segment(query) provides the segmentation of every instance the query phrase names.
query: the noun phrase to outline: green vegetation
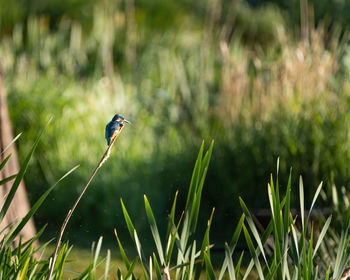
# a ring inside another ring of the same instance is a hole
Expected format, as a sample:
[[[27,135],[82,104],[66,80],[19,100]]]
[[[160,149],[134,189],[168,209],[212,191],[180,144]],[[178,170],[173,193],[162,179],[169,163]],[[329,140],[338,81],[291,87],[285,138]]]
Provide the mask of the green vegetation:
[[[174,231],[178,225],[180,247],[173,246],[194,261],[190,266],[181,266],[182,257],[166,259],[167,249],[156,241],[156,254],[151,266],[180,265],[178,274],[188,278],[191,266],[197,275],[196,267],[203,266],[210,276],[212,261],[201,240],[209,229],[207,221],[215,207],[210,236],[211,243],[222,244],[232,238],[233,226],[244,211],[245,219],[237,225],[244,230],[239,242],[247,244],[253,263],[246,262],[249,254],[245,253],[241,265],[264,278],[278,277],[300,273],[301,278],[326,277],[328,265],[335,261],[338,275],[345,265],[335,254],[338,247],[347,245],[344,215],[349,210],[350,152],[350,50],[348,44],[348,5],[346,1],[309,1],[308,17],[300,27],[300,5],[305,1],[190,1],[147,1],[79,0],[11,2],[0,0],[0,60],[14,132],[24,132],[17,142],[21,164],[29,169],[24,175],[32,206],[39,200],[44,210],[33,211],[39,229],[48,224],[40,239],[46,241],[56,236],[66,214],[73,204],[106,148],[104,136],[105,125],[115,113],[121,113],[133,122],[124,133],[122,141],[118,141],[110,158],[95,178],[67,228],[64,239],[85,247],[102,235],[107,245],[116,243],[112,228],[118,228],[118,237],[128,255],[134,252],[128,249],[135,244],[135,238],[123,221],[126,212],[130,218],[147,256],[151,240],[157,230],[175,238]],[[203,139],[207,142],[214,138],[216,144],[206,176],[206,191],[201,194],[201,211],[192,213],[186,222],[186,213],[192,212],[185,195],[198,145]],[[306,209],[334,205],[334,223],[324,236],[321,228],[331,220],[316,220],[313,228],[307,227],[306,216],[302,230],[288,217],[289,209],[286,204],[290,199],[290,205],[303,204]],[[279,185],[271,180],[269,189],[270,195],[266,196],[266,181],[279,156],[281,160],[278,170],[280,179],[290,178],[290,183],[281,181],[282,185],[292,186],[299,178],[290,175],[290,165],[303,179],[303,196],[287,191],[284,202],[277,196]],[[270,204],[273,215],[270,227],[255,230],[249,217]],[[50,116],[54,117],[28,162],[26,154]],[[224,261],[230,275],[240,276],[239,256]],[[50,188],[70,167],[78,164],[81,168],[60,183],[60,188]],[[270,231],[274,235],[273,248],[264,252],[261,248]],[[168,222],[167,218],[174,204],[185,210],[183,218],[176,212]],[[133,260],[144,267],[151,264],[141,256]],[[225,256],[234,254],[232,242],[226,247]],[[182,233],[187,222],[194,227],[190,233]],[[308,265],[307,272],[296,264],[301,259]],[[315,192],[323,198],[314,205]],[[213,260],[214,274],[220,264]],[[134,263],[125,261],[128,272]],[[317,188],[321,179],[324,183],[322,189]],[[44,201],[41,196],[46,192],[49,197]],[[171,199],[178,190],[176,203]],[[324,259],[314,251],[323,251]],[[287,245],[288,237],[295,243]],[[146,217],[142,208],[143,203],[146,207]],[[276,210],[281,209],[282,220]]]
[[[123,273],[117,262],[117,267],[112,267],[115,272],[110,271],[111,254],[109,249],[105,259],[101,260],[102,236],[92,249],[93,257],[85,269],[81,272],[74,271],[73,275],[74,279],[95,279],[99,272],[98,267],[104,264],[105,268],[101,279],[108,279],[113,276],[122,279],[158,279],[200,279],[204,270],[206,279],[222,279],[227,276],[231,279],[247,279],[248,275],[257,274],[260,279],[320,279],[339,279],[346,267],[350,259],[349,243],[350,207],[346,213],[340,237],[335,246],[336,257],[328,259],[326,264],[315,260],[324,258],[324,254],[318,255],[318,251],[328,231],[331,220],[331,215],[320,229],[314,231],[314,223],[310,223],[310,215],[322,188],[322,182],[317,189],[307,216],[305,216],[304,186],[301,177],[299,184],[300,218],[291,213],[291,174],[289,178],[285,196],[280,198],[280,189],[278,180],[279,160],[277,164],[277,178],[275,183],[272,177],[267,189],[272,217],[266,228],[260,234],[253,217],[241,198],[240,203],[243,213],[235,229],[230,243],[225,243],[225,258],[216,272],[212,263],[211,248],[216,245],[211,243],[210,235],[214,212],[214,208],[211,214],[201,244],[197,241],[196,234],[204,184],[212,153],[213,141],[204,155],[204,142],[201,147],[194,167],[184,210],[177,219],[177,192],[169,216],[165,248],[151,206],[145,195],[144,202],[148,222],[154,241],[153,252],[148,256],[123,201],[121,201],[124,216],[130,236],[136,247],[137,255],[134,260],[130,261],[116,232],[115,234],[125,268]],[[19,241],[19,246],[13,249],[11,243],[53,189],[56,184],[45,192],[24,218],[11,228],[2,240],[0,250],[0,275],[7,279],[47,279],[52,256],[37,257],[38,253],[43,251],[48,243],[38,248],[32,245],[43,233],[44,227],[35,237],[23,243]],[[0,212],[2,218],[5,215],[19,183],[23,177],[40,138],[40,134],[30,151],[16,178]],[[59,251],[51,279],[62,279],[63,275],[72,272],[65,269],[68,254],[70,250],[67,244],[64,244]],[[244,250],[237,261],[233,256],[242,231],[251,256],[246,269],[241,270]],[[0,168],[4,168],[9,156],[1,163]],[[71,173],[75,168],[62,177],[58,182]],[[139,261],[142,269],[136,266]],[[6,178],[0,183],[10,180]],[[296,224],[301,221],[301,227]]]
[[[54,183],[55,179],[72,165],[81,164],[80,172],[73,174],[70,182],[64,182],[60,191],[53,191],[53,203],[48,203],[35,219],[40,226],[49,221],[49,229],[54,232],[83,186],[82,182],[87,178],[105,149],[104,126],[114,113],[121,112],[134,122],[116,148],[117,156],[106,164],[106,172],[96,177],[87,199],[79,206],[81,215],[74,217],[71,226],[71,239],[82,229],[95,238],[102,233],[108,241],[114,238],[110,230],[115,224],[120,225],[120,206],[115,203],[115,199],[121,197],[128,203],[132,216],[141,217],[139,205],[143,200],[134,194],[145,193],[158,204],[156,216],[164,216],[174,190],[183,191],[188,178],[196,143],[214,137],[217,144],[208,178],[208,191],[204,198],[205,212],[209,213],[211,206],[216,206],[219,227],[238,215],[238,208],[231,208],[232,201],[237,201],[237,193],[247,198],[247,204],[255,209],[264,207],[264,183],[278,156],[282,158],[280,172],[282,177],[288,176],[290,164],[304,176],[306,204],[311,204],[313,189],[321,179],[326,182],[326,194],[331,194],[331,173],[337,186],[346,185],[349,180],[349,102],[347,94],[349,79],[348,49],[337,29],[322,25],[310,30],[310,45],[303,45],[283,20],[283,13],[270,5],[256,10],[244,4],[227,8],[232,16],[215,14],[221,4],[213,1],[208,7],[206,23],[201,24],[186,17],[176,26],[171,27],[165,32],[139,24],[139,18],[119,3],[106,1],[95,5],[90,29],[86,31],[81,23],[63,17],[55,29],[51,29],[49,18],[30,16],[27,21],[16,25],[9,36],[2,36],[0,52],[12,119],[16,132],[25,132],[19,151],[22,160],[30,142],[50,114],[54,116],[54,123],[40,143],[26,179],[32,201],[38,198],[44,187]],[[252,21],[236,29],[232,29],[236,22],[247,18]],[[146,227],[144,219],[137,222],[145,232]],[[217,230],[215,240],[226,239]]]

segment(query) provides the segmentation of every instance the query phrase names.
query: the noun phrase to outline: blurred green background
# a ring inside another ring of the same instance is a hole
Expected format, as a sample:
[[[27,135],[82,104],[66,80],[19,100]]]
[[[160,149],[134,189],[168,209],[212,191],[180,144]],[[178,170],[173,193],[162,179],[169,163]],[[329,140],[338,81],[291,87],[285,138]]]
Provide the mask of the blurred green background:
[[[117,228],[121,236],[126,233],[120,207],[120,196],[124,200],[141,236],[147,236],[146,217],[142,206],[144,193],[149,199],[157,217],[166,217],[176,190],[180,191],[179,202],[183,207],[195,158],[201,141],[216,140],[204,192],[201,217],[204,230],[212,207],[216,207],[213,225],[212,240],[219,242],[229,239],[239,212],[238,196],[242,196],[250,209],[256,210],[267,206],[266,189],[270,174],[276,170],[276,160],[280,157],[280,177],[287,179],[292,165],[295,183],[299,173],[303,176],[308,202],[320,181],[324,179],[329,193],[331,183],[349,188],[350,172],[350,54],[348,28],[350,21],[350,4],[344,0],[287,1],[169,0],[141,1],[127,0],[54,0],[10,1],[0,0],[0,58],[14,133],[24,132],[17,145],[21,161],[50,115],[54,120],[40,142],[26,177],[26,187],[33,202],[66,171],[76,164],[81,164],[80,168],[59,186],[35,217],[38,227],[48,223],[47,239],[55,236],[65,216],[107,147],[104,137],[105,124],[118,112],[124,115],[134,123],[126,127],[113,149],[111,156],[97,175],[74,215],[66,234],[72,241],[86,247],[101,234],[108,240],[113,240],[113,228]]]

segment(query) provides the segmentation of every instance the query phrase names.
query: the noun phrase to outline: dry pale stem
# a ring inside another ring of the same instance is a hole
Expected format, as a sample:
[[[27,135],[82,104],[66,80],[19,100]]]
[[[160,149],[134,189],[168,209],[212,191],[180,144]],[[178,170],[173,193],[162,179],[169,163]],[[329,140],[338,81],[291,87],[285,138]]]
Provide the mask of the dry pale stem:
[[[62,225],[58,238],[54,254],[52,258],[50,258],[50,264],[49,273],[47,279],[48,280],[50,280],[52,276],[59,249],[61,244],[62,237],[66,227],[74,211],[82,197],[86,191],[89,185],[97,172],[103,164],[108,158],[110,154],[111,149],[115,141],[119,135],[123,128],[123,126],[122,126],[118,133],[111,141],[106,151],[93,172],[90,178],[71,209],[69,210],[67,215]]]

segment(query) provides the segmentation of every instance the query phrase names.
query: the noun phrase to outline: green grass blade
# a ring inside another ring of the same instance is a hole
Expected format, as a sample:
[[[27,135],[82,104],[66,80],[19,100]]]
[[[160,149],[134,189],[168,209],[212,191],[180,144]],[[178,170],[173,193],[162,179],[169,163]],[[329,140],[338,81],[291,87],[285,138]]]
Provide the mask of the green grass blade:
[[[279,192],[278,178],[278,176],[276,180],[275,193],[276,194],[275,201],[275,228],[277,231],[279,241],[283,239],[283,233],[282,235],[283,229],[283,224],[281,212],[281,208]],[[273,180],[271,175],[271,182]]]
[[[136,257],[131,264],[124,278],[125,279],[129,278],[133,273],[136,265],[137,263],[139,258],[137,257]]]
[[[0,180],[0,185],[3,185],[12,180],[16,178],[17,174],[10,176],[2,180]]]
[[[109,269],[111,262],[111,250],[107,250],[106,262],[105,271],[104,280],[108,280],[108,275]]]
[[[9,192],[2,208],[0,212],[0,223],[1,223],[9,207],[18,188],[20,183],[22,180],[25,174],[29,164],[29,162],[36,148],[43,133],[48,125],[51,121],[51,117],[50,119],[42,130],[39,134],[34,143],[26,158],[21,166],[19,171],[16,177],[16,179],[11,188],[10,192]]]
[[[337,274],[341,275],[340,272],[340,264],[343,258],[345,246],[346,241],[345,236],[347,236],[348,232],[343,230],[341,234],[340,240],[338,246],[337,255],[334,267],[334,269],[333,273],[337,275],[334,276],[338,276]]]
[[[25,274],[27,274],[30,258],[29,256],[26,260],[25,264],[21,273],[19,280],[25,280],[27,275]]]
[[[292,235],[291,235],[292,253],[293,261],[296,266],[300,263],[299,258],[299,254],[298,243],[297,234],[295,228],[293,224],[291,224]]]
[[[274,203],[275,199],[274,191],[269,182],[268,184],[268,195],[271,211],[272,217],[274,221],[275,219],[275,207]]]
[[[258,232],[252,218],[250,213],[244,202],[240,196],[239,198],[241,206],[241,207],[246,217],[246,219],[254,237],[263,256],[265,262],[268,267],[268,263],[266,258],[261,240]],[[243,227],[244,229],[244,225],[243,223]]]
[[[326,233],[328,230],[332,217],[333,216],[329,216],[329,217],[323,227],[319,235],[315,248],[313,253],[313,257],[315,257],[316,254],[318,249],[322,242]]]
[[[150,256],[149,259],[149,265],[150,279],[153,279],[153,265],[152,256]]]
[[[304,205],[304,190],[302,177],[300,175],[299,184],[299,190],[300,208],[301,214],[302,228],[303,233],[304,231],[304,208],[305,210]]]
[[[190,262],[189,269],[189,278],[187,279],[192,279],[193,272],[194,268],[195,258],[196,260],[195,256],[196,252],[196,241],[194,240],[191,252]]]
[[[103,237],[101,236],[98,241],[97,244],[94,257],[93,265],[93,269],[95,269],[97,264],[98,258],[100,254],[100,249],[101,251]]]
[[[161,274],[161,269],[158,262],[155,254],[153,252],[153,258],[155,270],[156,271],[157,279],[160,280],[162,279]]]
[[[244,255],[244,251],[243,250],[239,259],[235,268],[235,275],[237,279],[239,277],[241,273],[240,272],[242,260]],[[243,278],[242,276],[241,278]]]
[[[11,235],[7,235],[5,239],[4,238],[4,243],[7,247],[11,244],[14,239],[27,223],[29,220],[35,213],[47,197],[60,182],[79,167],[79,165],[77,165],[70,170],[66,173],[52,186],[39,198],[26,215],[21,221],[13,232],[13,234]]]
[[[169,265],[171,258],[175,242],[177,240],[178,232],[183,216],[183,212],[182,214],[179,221],[177,226],[174,232],[170,232],[168,246],[166,252],[166,265]]]
[[[323,182],[321,182],[318,187],[313,198],[313,200],[310,208],[309,211],[307,218],[305,224],[306,222],[306,226],[308,224],[310,216],[311,213],[315,203],[322,188]]]
[[[0,169],[1,171],[6,164],[10,158],[12,154],[10,154],[1,162],[0,167]]]
[[[137,251],[142,264],[143,264],[143,267],[145,270],[146,275],[149,275],[149,273],[147,261],[144,255],[141,244],[138,237],[136,230],[134,230],[134,238]]]
[[[199,259],[202,260],[204,259],[204,253],[205,251],[210,259],[210,247],[209,234],[212,222],[215,209],[214,207],[209,218],[207,225],[207,228],[203,239],[201,248],[200,252],[200,256]],[[202,265],[197,265],[195,270],[195,279],[197,279],[200,275]]]
[[[254,260],[251,260],[244,274],[243,280],[246,280],[249,276],[249,275],[252,270],[254,266]]]
[[[210,248],[209,234],[212,222],[215,209],[214,207],[211,213],[210,218],[209,218],[206,230],[203,240],[201,248],[201,252],[207,252],[207,253],[210,258],[210,253],[209,246]]]
[[[114,229],[115,236],[116,236],[119,248],[122,258],[123,261],[127,269],[128,271],[130,267],[130,262],[126,255],[122,245],[118,236],[117,233],[116,229]]]
[[[211,158],[214,142],[214,140],[212,140],[209,148],[205,154],[205,155],[202,162],[201,170],[200,174],[203,174],[205,169],[208,169],[209,163]]]
[[[231,280],[235,280],[236,278],[235,270],[233,264],[232,257],[232,253],[227,243],[225,243],[225,259],[227,260],[229,276]]]
[[[195,192],[193,207],[191,208],[190,231],[191,233],[195,232],[198,220],[199,213],[201,200],[202,192],[206,175],[207,173],[207,168],[204,169],[196,194]]]
[[[165,264],[165,260],[162,246],[158,229],[152,210],[146,195],[144,195],[144,200],[146,212],[150,226],[151,230],[158,253],[159,258],[160,258],[161,265],[163,265]]]
[[[242,214],[240,219],[236,226],[235,231],[232,238],[230,243],[229,246],[231,251],[233,251],[234,250],[240,236],[243,224],[245,218],[245,214]]]
[[[134,234],[135,230],[135,229],[128,213],[122,199],[120,199],[122,208],[122,213],[123,211],[124,218],[126,222],[129,233],[133,241],[135,242]]]
[[[286,237],[288,234],[289,223],[290,207],[290,201],[291,183],[291,169],[290,171],[289,178],[288,180],[286,193],[285,200],[284,217],[284,233]]]
[[[329,280],[330,274],[330,267],[329,265],[326,275],[325,280]]]
[[[199,179],[203,154],[204,145],[204,141],[203,141],[198,154],[194,169],[192,174],[190,186],[186,203],[185,209],[188,209],[190,203],[193,199]]]
[[[321,182],[318,187],[313,198],[313,199],[310,209],[309,214],[309,216],[317,199],[322,188],[323,184],[323,182]]]
[[[1,154],[5,153],[8,148],[15,142],[19,139],[18,138],[23,134],[21,133],[19,133],[5,148],[1,153]],[[1,171],[1,167],[0,169]]]
[[[245,218],[245,214],[243,213],[238,223],[237,224],[236,228],[230,243],[229,246],[231,252],[234,252],[236,245],[240,236],[243,224]],[[219,280],[223,278],[225,272],[228,264],[227,261],[227,259],[225,258],[218,278]]]
[[[207,279],[216,279],[215,276],[214,270],[211,262],[210,258],[206,252],[204,252],[204,257],[206,268]]]
[[[171,211],[169,215],[169,219],[167,231],[167,236],[170,236],[171,230],[173,226],[175,223],[175,215],[176,205],[178,193],[178,191],[176,191],[173,204],[171,210]]]
[[[303,262],[303,271],[302,269],[303,275],[303,279],[308,280],[308,275],[307,271],[308,267],[307,263],[306,250],[305,237],[303,233],[302,234],[302,246]]]
[[[313,271],[313,258],[312,260],[313,252],[313,237],[314,233],[313,226],[312,224],[311,231],[311,235],[308,247],[308,279],[310,279],[311,280]]]
[[[264,279],[264,277],[262,269],[258,258],[255,252],[254,246],[248,231],[245,225],[243,223],[243,230],[244,234],[249,250],[252,257],[260,279]]]
[[[169,271],[176,270],[176,269],[185,267],[190,265],[190,263],[188,262],[184,262],[186,263],[181,263],[170,268],[169,267]]]

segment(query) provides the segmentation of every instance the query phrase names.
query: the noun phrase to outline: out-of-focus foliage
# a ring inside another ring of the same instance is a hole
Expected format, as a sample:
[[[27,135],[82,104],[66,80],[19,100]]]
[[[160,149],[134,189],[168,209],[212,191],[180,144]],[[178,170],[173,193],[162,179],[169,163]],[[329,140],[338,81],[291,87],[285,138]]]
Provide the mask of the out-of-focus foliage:
[[[212,238],[225,238],[225,231],[220,230],[220,225],[225,229],[228,221],[232,221],[239,210],[231,208],[239,193],[253,210],[264,206],[265,181],[280,155],[282,179],[289,171],[289,164],[304,176],[306,201],[310,200],[314,189],[322,179],[327,180],[333,170],[336,185],[347,185],[349,181],[350,137],[349,108],[349,49],[329,25],[310,29],[310,45],[303,44],[285,21],[285,14],[272,5],[253,9],[244,3],[233,5],[214,0],[207,2],[184,1],[183,5],[198,7],[198,14],[203,13],[202,20],[193,19],[187,14],[178,16],[158,29],[154,28],[158,21],[138,6],[134,10],[131,2],[104,1],[91,7],[90,28],[73,17],[63,16],[53,24],[53,19],[46,15],[36,16],[29,15],[26,21],[17,23],[0,42],[0,54],[13,124],[16,132],[25,132],[18,146],[21,158],[37,132],[50,114],[56,118],[39,145],[26,180],[30,195],[33,200],[69,166],[80,162],[81,168],[53,194],[53,199],[37,217],[38,224],[50,221],[49,228],[56,230],[106,148],[103,128],[115,113],[122,113],[134,123],[124,129],[114,148],[111,157],[97,176],[73,219],[70,232],[84,230],[112,237],[111,227],[120,223],[120,208],[115,198],[123,197],[133,217],[140,217],[140,197],[134,194],[144,193],[157,204],[153,206],[158,216],[165,216],[174,190],[180,188],[179,203],[184,203],[181,190],[188,184],[195,148],[202,139],[213,139],[217,142],[207,179],[208,185],[203,204],[205,212],[216,206],[215,231]],[[146,222],[142,218],[134,220],[137,227],[142,229]]]

